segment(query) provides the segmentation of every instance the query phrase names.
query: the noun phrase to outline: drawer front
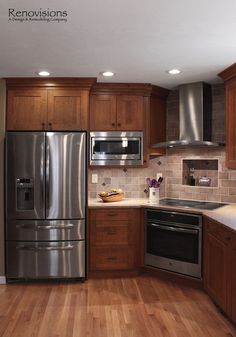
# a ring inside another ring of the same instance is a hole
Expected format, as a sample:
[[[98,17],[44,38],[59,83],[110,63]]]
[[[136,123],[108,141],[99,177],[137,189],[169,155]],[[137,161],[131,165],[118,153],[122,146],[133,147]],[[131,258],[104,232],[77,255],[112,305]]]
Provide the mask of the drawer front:
[[[127,226],[111,226],[107,227],[102,227],[96,228],[96,229],[91,235],[91,244],[94,245],[104,245],[119,244],[128,245],[129,241],[129,237],[128,228]]]
[[[214,237],[228,245],[230,243],[231,239],[231,231],[226,228],[220,224],[216,222],[205,219],[204,226],[205,231],[212,234]]]
[[[85,220],[53,220],[49,221],[47,220],[43,221],[23,220],[15,220],[9,222],[7,226],[7,232],[6,234],[7,240],[16,241],[56,241],[63,240],[83,240],[85,237]]]
[[[12,241],[7,243],[7,278],[31,278],[33,279],[38,278],[74,278],[85,277],[85,242],[83,241],[48,242],[16,242]]]
[[[131,269],[135,268],[134,257],[134,246],[121,246],[117,247],[111,246],[109,247],[91,247],[90,262],[90,270],[118,270]]]
[[[92,212],[92,216],[94,220],[95,219],[97,223],[100,221],[108,221],[110,222],[116,220],[129,220],[131,215],[131,211],[128,209],[117,209],[111,208],[113,209],[101,210],[97,210],[94,212]]]

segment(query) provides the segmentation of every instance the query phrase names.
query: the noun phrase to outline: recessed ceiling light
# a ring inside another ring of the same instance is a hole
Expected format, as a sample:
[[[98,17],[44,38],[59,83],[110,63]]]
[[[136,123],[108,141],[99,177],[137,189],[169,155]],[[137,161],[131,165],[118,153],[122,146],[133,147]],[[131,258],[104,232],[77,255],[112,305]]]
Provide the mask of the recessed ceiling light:
[[[168,70],[167,72],[172,75],[176,75],[181,73],[182,72],[178,69],[170,69],[172,70]]]
[[[51,74],[47,71],[41,71],[36,73],[40,76],[44,76],[42,77],[47,76],[48,76]]]
[[[110,71],[103,71],[105,72],[101,72],[102,76],[107,77],[111,77],[115,75],[115,73]]]

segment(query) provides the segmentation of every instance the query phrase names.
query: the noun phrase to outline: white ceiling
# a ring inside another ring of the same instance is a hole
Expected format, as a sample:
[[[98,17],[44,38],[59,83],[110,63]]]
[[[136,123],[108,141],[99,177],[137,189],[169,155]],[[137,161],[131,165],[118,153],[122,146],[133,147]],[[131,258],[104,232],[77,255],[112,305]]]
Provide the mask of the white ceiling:
[[[54,77],[75,77],[79,76],[98,77],[98,81],[125,82],[143,82],[156,84],[169,88],[173,88],[179,84],[189,82],[202,80],[213,82],[217,82],[217,73],[236,61],[236,0],[221,1],[211,0],[94,0],[40,0],[1,0],[0,5],[0,77],[34,77],[36,72],[43,69],[49,70]],[[68,11],[68,23],[22,22],[8,22],[8,8],[23,10],[32,10],[47,9]],[[105,81],[98,73],[106,69],[115,71],[116,77]],[[182,74],[175,76],[168,75],[165,71],[172,68],[178,68],[182,70]]]

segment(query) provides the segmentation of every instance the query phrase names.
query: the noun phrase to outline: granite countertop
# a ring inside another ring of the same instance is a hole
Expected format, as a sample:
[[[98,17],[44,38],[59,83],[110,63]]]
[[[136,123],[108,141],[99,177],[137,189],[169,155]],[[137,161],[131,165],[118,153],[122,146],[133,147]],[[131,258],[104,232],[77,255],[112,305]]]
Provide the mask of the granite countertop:
[[[236,204],[231,204],[224,206],[215,210],[209,211],[204,211],[203,214],[211,218],[212,219],[217,221],[232,229],[236,230]]]
[[[211,211],[197,209],[189,208],[166,206],[155,204],[150,204],[147,198],[127,198],[123,200],[116,202],[111,202],[105,203],[99,199],[88,199],[88,208],[103,208],[120,207],[124,207],[141,208],[139,207],[158,209],[165,209],[179,211],[183,211],[189,213],[189,212],[197,214],[202,214],[207,216],[214,220],[215,220],[232,229],[236,230],[236,204],[230,204]]]

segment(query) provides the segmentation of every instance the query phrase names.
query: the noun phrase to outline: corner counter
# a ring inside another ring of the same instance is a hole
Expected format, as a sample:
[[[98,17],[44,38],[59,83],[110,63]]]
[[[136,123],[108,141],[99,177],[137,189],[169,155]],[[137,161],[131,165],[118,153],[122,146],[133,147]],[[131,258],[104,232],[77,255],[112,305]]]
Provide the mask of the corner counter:
[[[236,231],[236,204],[229,204],[218,209],[209,211],[205,210],[190,208],[166,206],[161,205],[157,204],[150,204],[147,198],[127,198],[121,201],[115,202],[104,202],[97,198],[95,199],[88,199],[88,209],[114,208],[118,207],[123,208],[144,208],[163,209],[173,211],[181,211],[185,212],[205,215],[214,220],[219,222],[228,227]]]

